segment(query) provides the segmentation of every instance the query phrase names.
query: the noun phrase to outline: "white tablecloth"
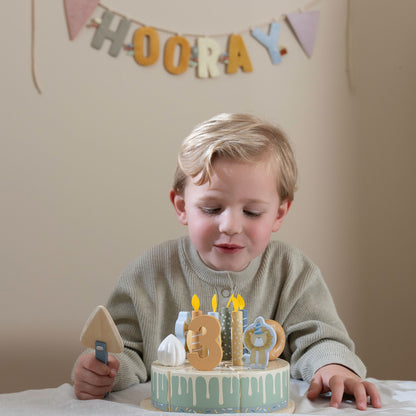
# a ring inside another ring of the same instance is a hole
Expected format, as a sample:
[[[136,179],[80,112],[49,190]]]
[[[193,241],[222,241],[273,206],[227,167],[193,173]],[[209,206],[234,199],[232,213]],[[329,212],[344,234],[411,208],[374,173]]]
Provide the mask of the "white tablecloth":
[[[71,384],[64,384],[56,388],[37,390],[29,390],[16,393],[0,394],[0,415],[45,416],[51,415],[90,416],[142,415],[151,416],[169,414],[162,412],[151,412],[140,407],[140,402],[150,396],[150,383],[135,385],[126,390],[110,394],[108,398],[104,400],[81,401],[76,399]],[[312,402],[305,398],[305,393],[308,387],[307,383],[291,379],[291,398],[295,404],[295,414],[312,415],[390,415],[399,416],[416,415],[416,381],[389,381],[370,379],[368,380],[376,384],[380,392],[384,408],[374,409],[370,406],[366,412],[357,410],[353,402],[348,401],[341,404],[340,410],[329,407],[329,399],[322,397]],[[173,415],[184,415],[177,413],[169,413]]]

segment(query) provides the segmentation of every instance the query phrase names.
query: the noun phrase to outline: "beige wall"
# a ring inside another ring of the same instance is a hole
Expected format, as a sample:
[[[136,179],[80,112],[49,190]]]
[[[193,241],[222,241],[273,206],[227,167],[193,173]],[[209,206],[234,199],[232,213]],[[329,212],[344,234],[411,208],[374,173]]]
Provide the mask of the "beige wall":
[[[416,162],[416,56],[412,50],[416,33],[413,17],[416,13],[416,2],[410,0],[355,1],[353,3],[353,33],[354,63],[358,104],[359,147],[358,154],[359,191],[356,196],[358,233],[356,239],[360,251],[358,256],[360,268],[357,278],[360,288],[357,301],[356,319],[363,318],[356,327],[357,344],[363,358],[369,365],[370,372],[379,377],[416,379],[416,365],[414,354],[416,347],[415,319],[416,271],[415,241],[414,234],[416,230]]]
[[[346,41],[347,1],[320,2],[321,18],[313,59],[308,61],[285,23],[278,42],[289,50],[282,64],[273,67],[264,49],[246,33],[244,37],[255,67],[252,74],[223,75],[215,80],[198,80],[191,71],[176,77],[165,72],[161,60],[152,68],[141,68],[122,52],[117,59],[108,56],[106,44],[100,52],[89,47],[93,32],[85,28],[74,42],[68,40],[62,2],[46,0],[37,2],[37,68],[43,95],[36,93],[30,75],[30,2],[5,2],[0,32],[2,40],[0,189],[2,202],[0,219],[1,287],[0,295],[1,371],[0,392],[55,386],[68,381],[73,360],[81,350],[79,332],[94,306],[105,302],[122,269],[146,247],[187,232],[178,225],[167,198],[179,143],[194,124],[219,112],[247,111],[281,123],[292,138],[300,168],[300,181],[296,201],[284,227],[277,236],[303,249],[322,269],[339,310],[369,369],[369,376],[390,379],[415,378],[414,293],[414,256],[415,202],[415,85],[416,61],[413,44],[416,29],[411,19],[416,10],[415,1],[352,0],[350,56],[354,93],[348,88]],[[196,6],[194,1],[166,2],[108,1],[102,3],[129,16],[162,27],[202,33],[229,33],[272,18],[308,2],[283,0],[210,2]],[[192,20],[181,10],[192,9]]]

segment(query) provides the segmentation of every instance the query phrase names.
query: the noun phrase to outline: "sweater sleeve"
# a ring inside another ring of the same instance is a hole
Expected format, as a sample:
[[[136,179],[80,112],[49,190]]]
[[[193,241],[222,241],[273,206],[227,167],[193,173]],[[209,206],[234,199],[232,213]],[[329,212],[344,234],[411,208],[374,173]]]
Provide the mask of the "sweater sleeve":
[[[296,278],[288,279],[283,289],[281,304],[285,305],[283,318],[287,341],[285,356],[290,360],[292,377],[310,382],[315,372],[324,365],[333,364],[339,364],[349,368],[361,377],[365,377],[366,370],[364,365],[354,351],[354,345],[337,313],[333,300],[318,268],[312,263],[305,262],[299,270],[294,270],[297,266],[291,265],[291,275],[296,274]]]
[[[146,369],[143,360],[143,343],[142,334],[135,303],[133,290],[131,290],[131,279],[122,277],[110,297],[108,302],[107,307],[119,331],[124,343],[124,349],[122,353],[114,354],[121,364],[113,386],[113,391],[123,390],[133,384],[140,382],[146,382],[148,377]]]

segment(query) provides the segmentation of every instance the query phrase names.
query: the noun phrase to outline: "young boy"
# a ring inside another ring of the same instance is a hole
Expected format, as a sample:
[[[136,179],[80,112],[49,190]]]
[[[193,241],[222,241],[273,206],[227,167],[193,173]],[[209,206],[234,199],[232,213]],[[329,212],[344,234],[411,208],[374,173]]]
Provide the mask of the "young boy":
[[[197,126],[182,144],[170,198],[180,223],[188,227],[189,236],[164,243],[147,251],[124,272],[109,300],[108,307],[124,341],[125,351],[115,357],[110,355],[108,366],[98,361],[91,352],[81,355],[74,368],[74,383],[76,396],[81,399],[103,398],[107,391],[123,389],[134,383],[148,381],[151,363],[157,358],[157,349],[161,341],[173,331],[179,311],[189,310],[191,296],[198,293],[202,310],[209,310],[212,294],[217,294],[219,307],[225,306],[232,294],[242,294],[249,311],[248,321],[252,322],[257,316],[277,320],[285,329],[287,341],[283,356],[291,365],[291,376],[311,383],[307,396],[313,400],[321,393],[332,391],[331,406],[338,407],[345,392],[354,395],[359,409],[366,409],[368,395],[374,408],[382,406],[376,386],[360,378],[365,376],[365,367],[354,353],[354,346],[337,314],[332,300],[318,268],[298,250],[278,241],[270,241],[271,235],[279,229],[293,201],[297,175],[297,169],[292,151],[287,139],[280,129],[253,116],[242,114],[221,114]]]

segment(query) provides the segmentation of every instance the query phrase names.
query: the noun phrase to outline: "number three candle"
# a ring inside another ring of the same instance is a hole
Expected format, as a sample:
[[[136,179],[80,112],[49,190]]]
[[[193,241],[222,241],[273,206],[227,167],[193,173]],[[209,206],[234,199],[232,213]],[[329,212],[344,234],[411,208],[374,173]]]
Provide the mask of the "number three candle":
[[[188,344],[191,343],[190,352],[188,355],[188,359],[191,365],[198,370],[205,371],[211,370],[217,366],[221,362],[222,356],[222,350],[219,342],[221,330],[220,324],[216,316],[203,315],[199,308],[200,304],[197,295],[194,295],[192,299],[192,305],[194,309],[192,312],[192,320],[189,326],[190,339],[188,337]],[[214,312],[215,315],[216,303],[216,295],[212,300]]]
[[[193,319],[190,325],[190,330],[203,333],[200,336],[200,344],[202,348],[206,348],[208,352],[206,356],[201,356],[196,352],[188,353],[188,359],[191,365],[195,368],[202,371],[208,371],[213,369],[218,366],[222,358],[222,350],[218,341],[220,335],[221,329],[220,323],[215,317],[207,315],[201,315]],[[204,327],[205,331],[201,331]]]

